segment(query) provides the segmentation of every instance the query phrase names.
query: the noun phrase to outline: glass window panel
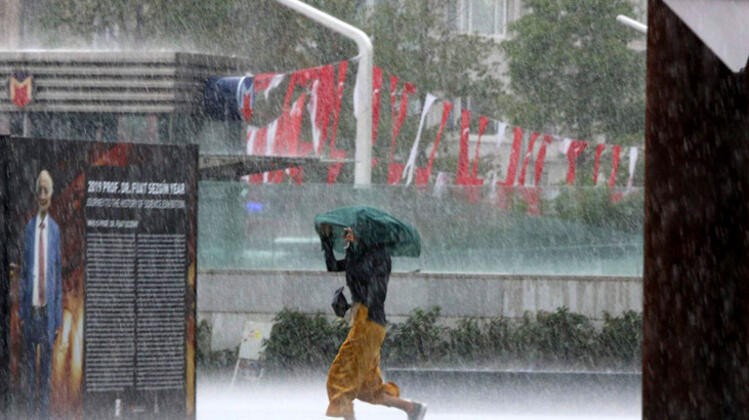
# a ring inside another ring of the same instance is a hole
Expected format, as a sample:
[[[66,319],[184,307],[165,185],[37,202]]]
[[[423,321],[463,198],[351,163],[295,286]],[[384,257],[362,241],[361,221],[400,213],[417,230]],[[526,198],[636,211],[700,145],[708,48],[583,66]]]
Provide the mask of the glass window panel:
[[[312,226],[315,214],[341,206],[364,203],[384,209],[412,223],[420,231],[423,252],[419,258],[393,258],[393,270],[397,272],[475,272],[517,274],[544,274],[641,276],[643,252],[642,225],[642,189],[631,190],[628,197],[634,210],[627,222],[604,219],[599,223],[588,224],[585,217],[561,217],[552,213],[530,216],[520,207],[498,205],[502,200],[521,205],[523,189],[506,190],[484,187],[477,202],[466,200],[468,192],[463,187],[426,188],[374,185],[367,189],[355,188],[349,184],[249,184],[241,182],[202,181],[199,187],[199,266],[202,270],[226,269],[324,270],[325,266],[319,241]],[[565,187],[545,187],[540,192],[541,200],[549,200],[565,192]],[[608,190],[587,188],[583,193],[600,198],[602,205],[608,202]],[[568,198],[578,196],[567,191]]]
[[[497,18],[496,27],[496,34],[504,34],[506,29],[507,19],[507,4],[506,0],[498,1],[496,13]]]
[[[496,0],[471,0],[471,22],[472,30],[471,32],[483,34],[495,34],[495,23],[496,17],[495,8],[497,5]]]
[[[468,3],[470,0],[466,1],[462,3],[462,7],[463,6],[459,13],[460,19],[460,26],[464,32],[470,32],[471,28],[470,21],[470,4]]]

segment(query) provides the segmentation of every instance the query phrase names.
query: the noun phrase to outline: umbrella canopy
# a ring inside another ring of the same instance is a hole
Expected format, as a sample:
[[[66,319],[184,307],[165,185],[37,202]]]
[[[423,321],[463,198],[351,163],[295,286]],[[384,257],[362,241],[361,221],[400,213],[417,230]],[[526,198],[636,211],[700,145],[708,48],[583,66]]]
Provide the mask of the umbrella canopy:
[[[344,251],[343,228],[351,227],[357,239],[361,241],[367,246],[384,246],[392,256],[418,257],[420,255],[421,243],[420,236],[417,230],[409,224],[401,221],[384,211],[375,208],[364,206],[351,206],[338,208],[315,216],[314,223],[318,235],[323,238],[322,226],[326,224],[331,225],[334,242],[334,249],[340,252]]]

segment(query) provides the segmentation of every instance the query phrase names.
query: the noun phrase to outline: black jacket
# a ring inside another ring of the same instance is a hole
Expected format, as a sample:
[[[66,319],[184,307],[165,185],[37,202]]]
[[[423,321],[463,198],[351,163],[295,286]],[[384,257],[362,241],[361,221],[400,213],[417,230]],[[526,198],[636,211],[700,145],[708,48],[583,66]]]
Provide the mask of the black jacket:
[[[332,247],[332,240],[323,241],[323,247],[327,269],[329,271],[346,271],[346,283],[351,293],[353,302],[363,303],[368,309],[368,318],[374,322],[382,325],[386,324],[384,305],[387,293],[387,287],[391,270],[391,259],[387,251],[381,247],[366,247],[363,243],[359,242],[348,247],[343,260],[336,260]]]

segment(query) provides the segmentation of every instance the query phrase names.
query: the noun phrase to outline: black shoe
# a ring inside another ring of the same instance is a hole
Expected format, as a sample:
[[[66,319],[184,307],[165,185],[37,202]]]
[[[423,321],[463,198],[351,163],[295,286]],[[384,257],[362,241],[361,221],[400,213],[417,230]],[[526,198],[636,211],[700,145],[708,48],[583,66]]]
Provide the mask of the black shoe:
[[[425,414],[427,410],[427,405],[423,403],[416,402],[412,402],[413,407],[412,411],[408,416],[408,420],[420,420],[424,419]]]

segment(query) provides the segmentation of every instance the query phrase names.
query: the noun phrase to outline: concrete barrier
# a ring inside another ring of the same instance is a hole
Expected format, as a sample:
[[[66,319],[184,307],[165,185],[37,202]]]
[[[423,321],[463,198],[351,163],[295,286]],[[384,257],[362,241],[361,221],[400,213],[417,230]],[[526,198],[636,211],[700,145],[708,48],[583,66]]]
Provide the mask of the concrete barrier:
[[[423,273],[393,273],[390,279],[386,313],[390,322],[398,322],[406,318],[413,309],[440,306],[444,323],[466,317],[489,318],[495,317],[520,318],[525,312],[552,311],[564,306],[595,321],[603,318],[604,311],[616,316],[627,310],[642,311],[642,279],[638,277],[600,277]],[[212,349],[216,350],[235,347],[239,344],[245,321],[271,322],[276,313],[284,308],[311,314],[319,313],[333,317],[330,305],[333,290],[345,284],[344,274],[313,271],[259,271],[211,270],[198,273],[198,318],[207,320],[212,326]]]

